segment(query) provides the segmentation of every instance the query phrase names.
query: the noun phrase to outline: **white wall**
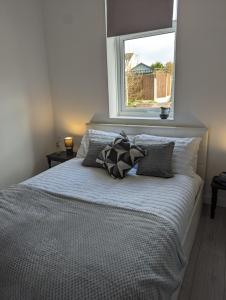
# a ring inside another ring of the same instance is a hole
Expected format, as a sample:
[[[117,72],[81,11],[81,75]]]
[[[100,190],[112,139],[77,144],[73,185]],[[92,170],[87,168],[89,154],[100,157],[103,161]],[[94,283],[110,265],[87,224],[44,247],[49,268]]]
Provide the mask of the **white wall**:
[[[47,67],[46,50],[44,41],[43,26],[43,18],[41,1],[35,0],[1,0],[0,3],[0,150],[0,187],[4,187],[21,181],[46,168],[47,166],[45,156],[48,152],[54,149],[54,134],[52,110],[52,105],[50,96]]]
[[[85,123],[92,120],[113,122],[108,117],[107,82],[104,0],[45,0],[45,14],[50,76],[58,136],[62,136],[66,133],[75,134],[82,134],[85,128]],[[226,6],[226,0],[179,0],[176,78],[176,116],[175,121],[162,123],[156,122],[141,122],[139,123],[202,126],[207,126],[210,131],[210,139],[208,165],[207,186],[209,185],[211,177],[226,168],[226,61],[225,57],[226,49],[226,20],[225,16]]]
[[[44,0],[45,4],[46,27],[49,68],[49,72],[52,85],[52,94],[54,102],[54,110],[58,135],[62,137],[66,134],[83,134],[85,127],[85,123],[89,121],[97,112],[101,115],[108,115],[107,84],[106,50],[105,31],[105,16],[104,0]]]

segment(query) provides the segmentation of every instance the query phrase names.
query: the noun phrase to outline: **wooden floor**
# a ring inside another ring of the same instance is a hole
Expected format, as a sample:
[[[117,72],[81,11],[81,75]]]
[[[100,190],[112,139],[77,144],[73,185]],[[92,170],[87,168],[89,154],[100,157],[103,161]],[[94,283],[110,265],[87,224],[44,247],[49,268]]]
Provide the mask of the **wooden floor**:
[[[209,205],[204,205],[202,214],[198,230],[185,276],[179,299],[180,300],[226,300],[226,208],[217,208],[215,219],[211,220],[209,217]]]

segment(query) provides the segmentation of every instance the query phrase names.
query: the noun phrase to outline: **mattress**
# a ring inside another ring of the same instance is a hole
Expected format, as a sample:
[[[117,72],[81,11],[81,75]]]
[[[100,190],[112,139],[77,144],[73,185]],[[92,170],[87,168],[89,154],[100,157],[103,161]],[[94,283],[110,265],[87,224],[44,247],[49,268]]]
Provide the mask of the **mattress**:
[[[122,180],[115,180],[108,175],[104,169],[84,167],[81,165],[82,159],[73,159],[44,172],[20,184],[38,188],[50,192],[86,201],[105,204],[145,212],[150,212],[166,219],[171,222],[178,233],[181,243],[184,237],[195,203],[196,197],[202,184],[202,180],[197,174],[192,177],[176,174],[173,178],[167,179],[154,177],[138,176],[135,169],[131,170],[126,178]]]

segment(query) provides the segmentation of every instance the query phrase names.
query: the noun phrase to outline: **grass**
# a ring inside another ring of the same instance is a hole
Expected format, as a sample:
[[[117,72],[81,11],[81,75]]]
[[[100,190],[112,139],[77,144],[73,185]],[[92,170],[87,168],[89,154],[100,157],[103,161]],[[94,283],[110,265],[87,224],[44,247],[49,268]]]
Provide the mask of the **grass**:
[[[160,104],[154,100],[139,100],[129,99],[128,102],[128,106],[131,107],[150,107],[157,108],[161,106],[161,104]]]

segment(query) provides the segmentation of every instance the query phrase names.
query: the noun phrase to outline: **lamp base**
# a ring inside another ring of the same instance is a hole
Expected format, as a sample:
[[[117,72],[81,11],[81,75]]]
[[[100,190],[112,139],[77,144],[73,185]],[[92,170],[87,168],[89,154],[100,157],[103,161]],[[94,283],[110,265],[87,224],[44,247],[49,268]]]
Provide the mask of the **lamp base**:
[[[72,156],[73,154],[73,149],[66,149],[66,152],[67,156]]]

